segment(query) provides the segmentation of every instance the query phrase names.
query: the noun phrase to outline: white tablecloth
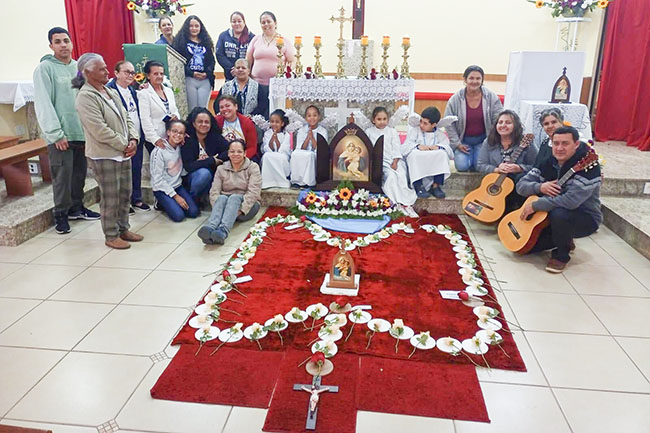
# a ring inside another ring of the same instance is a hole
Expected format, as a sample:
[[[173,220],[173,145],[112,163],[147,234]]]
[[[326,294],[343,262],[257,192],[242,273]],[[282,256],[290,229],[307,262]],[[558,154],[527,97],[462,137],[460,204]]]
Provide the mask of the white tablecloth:
[[[559,109],[563,113],[565,121],[567,121],[581,133],[583,139],[587,140],[592,138],[592,130],[590,120],[588,107],[586,105],[577,103],[565,104],[551,103],[543,101],[521,100],[518,114],[522,121],[525,133],[532,132],[535,136],[535,143],[540,143],[546,136],[540,123],[539,118],[542,112],[546,109],[554,107]]]
[[[34,87],[32,81],[12,81],[8,82],[0,82],[0,103],[13,105],[13,112],[17,111],[28,103],[34,101]]]
[[[271,111],[277,108],[284,108],[287,99],[314,101],[356,101],[362,103],[372,101],[409,101],[410,112],[414,110],[415,94],[415,81],[411,79],[401,79],[395,80],[379,79],[375,80],[351,78],[341,79],[336,79],[330,76],[324,79],[313,79],[297,78],[293,79],[281,78],[271,78],[269,93]]]

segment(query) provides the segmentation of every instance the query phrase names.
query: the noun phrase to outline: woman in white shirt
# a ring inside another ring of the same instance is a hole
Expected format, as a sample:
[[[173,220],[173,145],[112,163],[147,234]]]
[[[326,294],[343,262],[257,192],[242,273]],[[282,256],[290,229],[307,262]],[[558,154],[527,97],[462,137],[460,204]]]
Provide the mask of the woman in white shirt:
[[[175,101],[173,90],[163,85],[164,75],[164,67],[161,62],[153,61],[148,61],[143,68],[150,86],[138,91],[138,99],[140,107],[140,114],[141,126],[146,140],[145,147],[151,152],[154,146],[163,147],[166,127],[166,122],[180,117]]]

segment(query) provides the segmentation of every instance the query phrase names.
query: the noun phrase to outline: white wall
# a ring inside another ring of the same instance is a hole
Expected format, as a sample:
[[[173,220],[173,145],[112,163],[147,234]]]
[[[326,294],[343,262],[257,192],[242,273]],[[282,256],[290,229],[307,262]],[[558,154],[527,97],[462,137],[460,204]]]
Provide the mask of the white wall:
[[[51,54],[47,37],[47,32],[53,27],[58,26],[68,28],[65,13],[64,0],[22,0],[16,1],[2,0],[0,4],[1,8],[0,19],[0,38],[3,42],[0,51],[0,81],[21,80],[31,80],[33,72],[41,57],[46,54]]]
[[[394,46],[389,50],[391,67],[401,63],[399,43],[403,34],[409,34],[413,46],[410,51],[411,72],[441,72],[460,73],[469,64],[475,63],[483,66],[487,73],[506,74],[509,52],[520,50],[554,50],[557,25],[551,17],[548,9],[536,9],[534,5],[523,0],[401,0],[367,0],[366,33],[379,44],[383,33],[390,34]],[[303,35],[303,64],[313,64],[313,35],[319,33],[323,38],[322,59],[325,71],[333,72],[336,68],[336,40],[338,36],[338,24],[331,23],[328,18],[337,14],[341,4],[349,10],[352,1],[323,2],[248,0],[237,3],[217,2],[213,0],[194,0],[189,12],[202,18],[215,41],[221,31],[229,27],[229,15],[236,7],[244,13],[252,31],[259,33],[259,14],[268,8],[278,16],[279,32],[292,39],[295,34]],[[49,52],[46,34],[50,27],[66,25],[64,0],[32,0],[6,1],[2,2],[2,15],[0,19],[0,35],[5,43],[0,54],[0,81],[29,79],[41,56]],[[598,9],[591,17],[594,22],[582,24],[578,46],[587,52],[585,75],[591,75],[602,13]],[[135,17],[137,42],[150,42],[157,39],[150,24],[144,22],[144,16],[140,14]],[[175,22],[178,29],[185,17],[176,15]],[[345,28],[346,37],[351,36],[351,27],[348,23]],[[378,48],[375,57],[375,64],[379,65],[380,53]]]

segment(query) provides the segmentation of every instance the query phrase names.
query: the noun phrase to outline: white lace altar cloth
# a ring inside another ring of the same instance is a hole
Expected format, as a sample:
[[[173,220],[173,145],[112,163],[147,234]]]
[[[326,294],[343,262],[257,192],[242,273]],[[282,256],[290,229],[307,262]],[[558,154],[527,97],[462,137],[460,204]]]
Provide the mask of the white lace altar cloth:
[[[0,82],[0,104],[8,104],[13,106],[13,112],[17,111],[28,103],[34,101],[34,86],[32,81],[13,81],[9,82]]]
[[[379,79],[373,80],[352,78],[338,79],[328,77],[324,79],[314,79],[296,78],[292,79],[282,78],[272,78],[270,81],[269,98],[271,102],[271,110],[278,108],[285,108],[287,99],[314,101],[355,101],[361,103],[372,101],[408,101],[412,112],[414,108],[415,94],[415,80],[411,79]]]

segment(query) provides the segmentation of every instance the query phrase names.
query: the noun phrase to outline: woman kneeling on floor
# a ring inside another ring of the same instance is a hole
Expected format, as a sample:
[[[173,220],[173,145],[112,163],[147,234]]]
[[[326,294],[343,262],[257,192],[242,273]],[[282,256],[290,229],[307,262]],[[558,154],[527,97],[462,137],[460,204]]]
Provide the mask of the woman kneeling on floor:
[[[214,179],[210,192],[210,201],[212,205],[212,212],[205,225],[199,230],[198,235],[205,244],[224,244],[236,220],[245,221],[252,219],[259,210],[260,206],[262,179],[259,166],[245,156],[246,145],[242,140],[236,139],[229,143],[228,154],[229,160],[218,167]]]
[[[185,219],[185,217],[195,218],[200,214],[200,210],[189,192],[183,187],[181,176],[183,169],[180,146],[184,143],[186,128],[184,121],[176,119],[168,122],[166,126],[167,139],[163,141],[163,146],[155,148],[151,154],[150,168],[152,189],[158,204],[167,214],[172,221],[179,222]]]

